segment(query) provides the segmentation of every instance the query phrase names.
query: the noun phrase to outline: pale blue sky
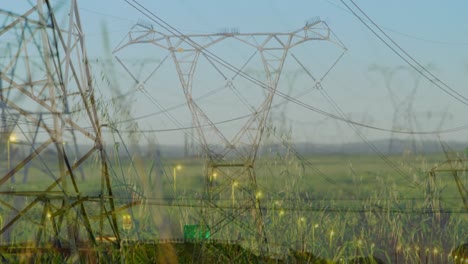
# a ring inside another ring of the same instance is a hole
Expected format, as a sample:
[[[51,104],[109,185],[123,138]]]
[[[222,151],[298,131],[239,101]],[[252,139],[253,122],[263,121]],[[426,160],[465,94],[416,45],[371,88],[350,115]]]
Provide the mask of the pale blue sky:
[[[302,27],[309,18],[318,17],[326,21],[349,50],[322,85],[343,110],[358,121],[367,120],[377,127],[391,128],[394,111],[381,75],[368,69],[373,63],[385,67],[408,66],[381,42],[337,0],[293,1],[266,0],[250,1],[221,1],[217,0],[203,1],[181,0],[167,1],[141,0],[140,3],[185,34],[218,32],[222,28],[236,27],[242,32],[288,32]],[[468,34],[467,1],[418,1],[397,0],[393,1],[357,1],[355,2],[400,45],[423,65],[433,64],[435,74],[460,93],[468,97],[467,81],[468,65]],[[79,4],[84,29],[87,36],[89,56],[93,59],[109,57],[109,51],[103,48],[103,28],[107,27],[112,50],[139,19],[150,21],[123,0],[102,0],[98,1],[80,0]],[[433,112],[431,119],[422,114],[418,117],[420,130],[433,130],[439,123],[436,117],[447,108],[450,114],[442,128],[450,128],[468,124],[465,113],[468,107],[451,98],[427,81],[422,79],[413,107],[419,113]],[[323,121],[324,117],[289,103],[286,116],[291,122],[295,141],[358,141],[347,125],[330,120]],[[167,86],[165,90],[152,89],[150,93],[168,108],[184,101],[175,75],[164,75],[153,79],[154,84]],[[140,116],[157,111],[156,106],[136,92],[131,99],[134,116]],[[165,116],[166,121],[154,117],[140,120],[140,128],[145,129],[171,128],[175,126]],[[402,74],[393,86],[394,90],[404,98],[412,88],[408,75]],[[334,111],[318,94],[301,99],[309,104],[329,112]],[[155,135],[160,141],[180,144],[181,136],[175,138],[173,133],[159,133]],[[388,133],[362,130],[371,139],[390,137]],[[121,90],[133,89],[120,68]],[[190,126],[191,118],[184,118],[184,113],[175,111],[174,116],[179,117],[183,126]],[[442,135],[450,139],[464,140],[464,132]],[[148,46],[137,51],[152,57],[153,51]],[[228,59],[236,55],[234,46],[232,54],[218,54]],[[216,101],[210,104],[208,111],[216,111]],[[213,116],[213,121],[222,121],[222,115]],[[94,66],[95,75],[99,75],[99,66]],[[52,0],[56,4],[68,2],[61,0]],[[236,117],[235,113],[225,119]],[[109,92],[102,91],[107,96]]]

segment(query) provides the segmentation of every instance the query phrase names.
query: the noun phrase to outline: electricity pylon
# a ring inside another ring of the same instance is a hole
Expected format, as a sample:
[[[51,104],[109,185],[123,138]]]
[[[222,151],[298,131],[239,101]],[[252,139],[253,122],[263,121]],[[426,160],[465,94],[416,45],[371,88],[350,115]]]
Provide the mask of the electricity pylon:
[[[415,72],[410,68],[401,66],[394,68],[372,65],[370,69],[372,71],[377,71],[383,75],[385,88],[387,89],[393,109],[392,131],[400,130],[417,131],[421,131],[421,120],[424,119],[428,121],[436,116],[440,117],[438,125],[433,128],[436,130],[440,130],[446,119],[452,116],[446,110],[442,112],[434,112],[430,111],[426,112],[416,112],[413,105],[416,98],[417,92],[420,85],[421,75]],[[402,94],[396,90],[396,86],[394,82],[398,75],[402,71],[409,73],[410,83],[409,90],[403,94]],[[411,145],[412,151],[415,152],[418,150],[418,140],[415,135],[410,135]],[[394,146],[395,132],[392,132],[390,138],[388,153],[392,153]],[[432,68],[432,65],[427,65],[426,68]]]
[[[40,248],[46,243],[53,241],[55,246],[69,248],[72,253],[78,254],[78,242],[87,242],[95,246],[97,236],[104,236],[107,231],[119,242],[120,236],[115,213],[115,205],[110,183],[109,171],[103,143],[91,72],[88,62],[85,39],[81,25],[81,20],[76,0],[71,0],[66,23],[59,23],[49,0],[37,0],[26,10],[22,10],[17,13],[0,9],[0,14],[4,23],[0,29],[0,39],[8,40],[13,36],[17,42],[12,53],[11,60],[2,64],[0,69],[2,117],[9,120],[14,116],[19,116],[15,129],[18,133],[17,137],[22,143],[31,147],[30,152],[22,159],[14,163],[0,178],[0,188],[9,190],[7,184],[8,180],[31,164],[42,168],[29,177],[40,183],[45,189],[28,189],[26,185],[22,185],[20,190],[2,191],[0,200],[4,211],[9,212],[11,217],[4,219],[0,234],[26,231],[34,234],[35,247]],[[100,177],[99,193],[93,196],[82,193],[76,177],[80,168],[93,160],[98,160],[98,168],[94,177]],[[77,145],[77,139],[84,150],[84,154],[74,151],[68,151],[67,143]],[[11,196],[27,198],[18,203],[11,200]],[[29,133],[32,126],[35,138],[33,143]],[[32,230],[18,230],[26,226]],[[85,206],[85,203],[95,205],[100,206]],[[20,102],[11,98],[20,98]],[[22,245],[11,245],[17,247]]]
[[[384,81],[384,85],[388,92],[393,109],[392,131],[405,130],[413,131],[417,128],[418,122],[417,118],[415,114],[413,105],[420,83],[421,78],[420,74],[413,75],[411,69],[401,66],[395,68],[385,67],[377,65],[372,65],[370,68],[371,71],[376,71],[382,74]],[[410,87],[408,91],[403,94],[401,92],[397,92],[394,83],[396,77],[400,71],[410,71],[412,79],[412,87]],[[392,132],[390,138],[388,150],[388,153],[392,153],[394,146],[395,132]],[[417,140],[413,134],[410,138],[413,152],[417,152]]]
[[[244,237],[253,235],[254,240],[266,250],[268,240],[265,228],[264,213],[261,206],[264,194],[257,184],[256,165],[258,150],[264,134],[274,95],[278,92],[278,85],[286,59],[291,51],[308,42],[315,41],[325,41],[333,43],[344,49],[341,43],[333,38],[329,27],[322,20],[314,20],[296,31],[284,33],[240,33],[238,30],[213,34],[201,34],[179,35],[157,31],[150,25],[135,25],[114,52],[118,60],[133,78],[136,86],[145,91],[146,82],[151,76],[142,81],[123,63],[119,60],[118,53],[135,44],[149,44],[167,54],[166,58],[172,59],[188,107],[192,116],[192,123],[196,130],[201,148],[206,158],[204,175],[205,179],[205,194],[202,200],[202,222],[209,227],[212,238],[216,236],[221,230],[231,223],[240,228],[238,234]],[[239,98],[239,104],[245,106],[250,115],[232,136],[228,136],[212,119],[205,109],[192,96],[197,92],[195,86],[197,68],[201,72],[208,70],[199,66],[203,61],[207,67],[214,68],[213,74],[219,74],[229,94],[222,98]],[[231,69],[210,51],[226,40],[240,48],[251,49],[254,54],[245,61],[240,68]],[[250,79],[250,92],[260,89],[254,82],[259,80],[248,75],[244,70],[248,64],[255,60],[257,64],[256,72],[263,71],[265,93],[261,93],[261,98],[255,106],[249,101],[254,95],[243,96],[236,86],[236,81],[241,78]],[[304,68],[304,64],[297,62],[300,67]]]
[[[430,170],[429,175],[427,192],[428,192],[430,200],[425,202],[434,209],[440,210],[442,209],[440,203],[441,199],[440,194],[440,188],[437,184],[436,176],[439,177],[439,182],[443,182],[445,186],[448,181],[444,176],[451,178],[453,178],[460,196],[465,211],[468,213],[468,189],[466,185],[467,171],[468,171],[467,164],[468,160],[464,158],[451,149],[446,143],[440,141],[441,145],[446,157],[446,161],[442,162]],[[440,220],[440,212],[436,215]]]

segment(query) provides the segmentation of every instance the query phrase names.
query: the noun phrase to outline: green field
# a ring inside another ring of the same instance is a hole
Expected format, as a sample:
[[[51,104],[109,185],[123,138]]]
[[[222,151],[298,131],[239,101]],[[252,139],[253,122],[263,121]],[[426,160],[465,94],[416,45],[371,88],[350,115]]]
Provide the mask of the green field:
[[[247,228],[240,226],[239,222],[251,223],[254,208],[248,208],[210,237],[210,241],[221,241],[238,244],[258,255],[266,250],[271,258],[286,259],[293,252],[310,252],[330,261],[349,261],[352,257],[374,255],[388,263],[417,263],[419,259],[431,263],[443,263],[451,259],[450,253],[453,248],[466,242],[468,231],[468,218],[454,180],[450,172],[438,172],[435,179],[431,178],[429,172],[441,164],[446,158],[443,154],[416,156],[408,153],[400,156],[390,156],[387,162],[376,156],[341,155],[297,157],[293,155],[262,155],[256,162],[255,170],[260,196],[258,206],[263,216],[264,227],[268,240],[267,246],[262,245],[257,239],[255,227]],[[205,178],[205,163],[201,158],[165,159],[160,167],[148,156],[143,157],[136,155],[131,158],[110,157],[110,172],[116,205],[121,206],[133,200],[141,201],[142,204],[120,211],[117,215],[122,234],[129,241],[158,241],[162,239],[184,239],[184,226],[200,224],[203,213]],[[29,168],[27,185],[22,183],[22,170],[17,173],[17,182],[6,185],[16,191],[33,191],[44,190],[51,182],[50,174],[58,172],[53,159],[38,161]],[[226,175],[220,173],[213,181],[225,190],[214,198],[214,203],[228,215],[244,201],[246,192],[239,192],[239,188],[249,188],[241,181],[233,187],[232,182]],[[81,166],[85,180],[75,175],[81,196],[96,197],[100,194],[101,181],[99,164],[91,161]],[[26,218],[16,224],[11,235],[10,242],[30,241],[34,239],[33,227],[28,219],[39,219],[43,212],[40,206],[29,211]],[[123,230],[122,222],[124,215],[130,215],[132,224],[128,230]],[[6,207],[0,207],[4,220],[12,211]],[[73,194],[72,186],[70,182],[60,186]],[[88,211],[91,216],[100,213],[90,205]],[[207,209],[208,213],[221,217],[216,209]],[[467,175],[460,173],[464,185],[468,186]],[[46,223],[44,228],[52,229],[51,223]],[[92,226],[97,227],[99,221],[93,221]],[[14,197],[8,197],[7,201],[13,202]],[[104,233],[113,234],[109,228]],[[97,209],[99,200],[94,200]],[[34,199],[26,196],[26,201]],[[174,170],[177,178],[174,183]]]

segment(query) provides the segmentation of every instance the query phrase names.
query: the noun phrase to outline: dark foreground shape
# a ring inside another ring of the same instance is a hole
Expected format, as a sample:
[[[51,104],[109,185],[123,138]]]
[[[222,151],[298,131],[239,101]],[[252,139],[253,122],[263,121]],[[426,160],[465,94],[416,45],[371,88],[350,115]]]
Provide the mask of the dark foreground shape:
[[[317,264],[325,264],[329,263],[326,260],[316,256],[313,253],[309,252],[298,251],[294,251],[290,249],[289,251],[289,255],[287,261],[287,263],[291,263],[300,264],[304,263]]]
[[[455,264],[459,264],[466,263],[466,262],[468,259],[468,243],[465,243],[452,250],[451,255]]]
[[[352,259],[349,263],[350,264],[384,264],[386,263],[382,260],[376,257],[372,256],[368,256],[364,257],[357,257]]]

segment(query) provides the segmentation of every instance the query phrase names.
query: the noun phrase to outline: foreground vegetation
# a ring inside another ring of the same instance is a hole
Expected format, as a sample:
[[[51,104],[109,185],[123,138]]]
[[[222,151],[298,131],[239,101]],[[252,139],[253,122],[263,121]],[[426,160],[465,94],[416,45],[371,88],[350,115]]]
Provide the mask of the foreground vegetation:
[[[201,158],[192,158],[173,160],[162,160],[160,164],[150,155],[134,156],[130,159],[110,155],[111,171],[117,202],[121,204],[134,200],[141,201],[141,205],[119,212],[118,218],[126,244],[106,257],[113,261],[119,256],[130,263],[151,262],[170,259],[182,263],[200,263],[204,260],[242,262],[256,263],[271,262],[352,263],[362,263],[359,257],[372,256],[386,263],[450,263],[454,261],[452,250],[459,245],[467,242],[468,218],[455,184],[447,171],[438,173],[436,178],[430,176],[429,172],[440,165],[446,158],[444,154],[416,155],[408,153],[390,158],[391,163],[398,166],[398,172],[377,156],[311,156],[301,159],[289,153],[283,155],[264,155],[258,160],[256,172],[259,189],[262,193],[260,201],[268,240],[267,257],[259,257],[261,244],[247,231],[237,227],[234,220],[204,243],[161,243],[168,239],[184,239],[184,226],[200,223],[200,207],[204,185],[204,164]],[[78,184],[83,194],[91,196],[99,194],[98,164],[83,165],[85,180],[80,180]],[[27,185],[20,182],[9,185],[16,190],[39,190],[45,187],[42,179],[46,175],[37,165],[31,167]],[[11,235],[10,242],[20,242],[35,240],[29,223],[20,221]],[[218,198],[218,205],[228,207],[240,199],[236,195],[236,189],[232,186],[232,193]],[[39,218],[42,212],[38,209],[29,213],[31,218]],[[131,217],[131,226],[123,226],[124,217]],[[468,186],[466,174],[460,174],[466,187]],[[9,209],[2,207],[2,216],[8,215]],[[220,176],[216,181],[227,181]],[[51,237],[44,239],[46,244]],[[45,228],[52,228],[49,223]]]

